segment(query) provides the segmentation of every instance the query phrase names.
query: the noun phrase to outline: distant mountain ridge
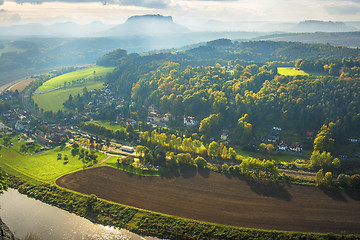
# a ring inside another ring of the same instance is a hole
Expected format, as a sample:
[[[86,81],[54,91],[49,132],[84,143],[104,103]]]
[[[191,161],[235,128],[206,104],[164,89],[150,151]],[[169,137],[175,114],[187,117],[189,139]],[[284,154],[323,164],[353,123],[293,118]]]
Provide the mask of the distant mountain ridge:
[[[165,16],[158,14],[154,15],[139,15],[128,18],[126,22],[114,27],[105,33],[109,35],[115,36],[128,35],[149,35],[169,33],[173,34],[176,33],[184,33],[189,32],[189,29],[173,22],[172,16]]]
[[[290,31],[293,32],[343,32],[352,31],[356,30],[356,28],[351,26],[346,25],[344,22],[322,21],[316,20],[307,20],[305,21],[300,22]]]

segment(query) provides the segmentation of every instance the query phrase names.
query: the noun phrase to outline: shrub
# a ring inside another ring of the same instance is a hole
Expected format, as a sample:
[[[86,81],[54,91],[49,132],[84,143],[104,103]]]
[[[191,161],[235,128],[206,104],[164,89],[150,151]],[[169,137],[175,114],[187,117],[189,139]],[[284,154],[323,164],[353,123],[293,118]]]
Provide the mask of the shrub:
[[[338,185],[343,188],[346,188],[351,187],[351,182],[352,180],[350,176],[345,174],[340,174],[337,178]]]
[[[353,188],[360,188],[360,176],[359,174],[355,174],[351,176],[351,184]]]

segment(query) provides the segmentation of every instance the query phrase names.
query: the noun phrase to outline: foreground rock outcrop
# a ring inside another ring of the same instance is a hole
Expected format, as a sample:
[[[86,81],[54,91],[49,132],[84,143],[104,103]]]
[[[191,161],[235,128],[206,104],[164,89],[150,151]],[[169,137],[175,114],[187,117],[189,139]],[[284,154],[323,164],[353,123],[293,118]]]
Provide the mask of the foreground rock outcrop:
[[[2,220],[0,217],[0,240],[15,240],[15,238],[13,234],[8,227]]]

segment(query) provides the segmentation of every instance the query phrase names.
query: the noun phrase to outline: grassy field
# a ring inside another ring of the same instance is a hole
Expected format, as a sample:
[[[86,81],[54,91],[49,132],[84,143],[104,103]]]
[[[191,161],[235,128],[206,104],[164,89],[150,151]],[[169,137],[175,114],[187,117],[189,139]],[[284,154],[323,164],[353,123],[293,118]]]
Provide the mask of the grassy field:
[[[88,81],[88,82],[72,87],[61,89],[43,94],[35,95],[32,97],[35,103],[38,104],[39,109],[43,109],[46,111],[52,110],[53,111],[63,110],[64,108],[63,104],[68,98],[70,94],[73,96],[77,95],[78,93],[81,95],[83,91],[83,88],[86,86],[88,90],[95,89],[100,89],[104,86],[102,82]]]
[[[258,158],[262,160],[265,159],[274,161],[276,163],[282,163],[282,164],[294,162],[298,159],[302,159],[303,160],[308,159],[308,157],[299,155],[283,154],[268,154],[257,152],[252,152],[243,150],[238,147],[234,147],[234,150],[240,155],[244,158],[252,157],[253,158]]]
[[[132,166],[126,166],[122,164],[118,164],[117,161],[118,158],[122,158],[120,157],[112,157],[106,161],[103,165],[104,166],[108,166],[117,169],[127,172],[132,173],[137,175],[148,176],[160,176],[165,173],[163,172],[150,169],[144,169],[136,168]]]
[[[297,70],[293,67],[278,67],[278,74],[283,75],[293,76],[300,75],[309,75],[309,74],[301,70]]]
[[[66,147],[63,149],[58,148],[39,154],[30,156],[22,154],[17,151],[12,147],[7,149],[2,148],[0,155],[0,166],[6,169],[10,168],[22,174],[37,180],[44,181],[49,181],[54,180],[64,174],[80,169],[81,169],[85,166],[82,161],[78,159],[78,156],[71,156],[71,147]],[[98,153],[99,157],[98,160],[101,160],[105,158],[105,154]],[[57,160],[58,153],[62,153],[62,160]],[[68,161],[63,160],[65,155],[69,156],[68,157]]]
[[[75,81],[81,79],[91,80],[97,77],[103,76],[112,71],[115,68],[109,67],[105,67],[96,66],[88,68],[81,70],[72,72],[55,77],[47,81],[41,86],[37,89],[37,92],[40,92],[52,90],[64,86],[64,82],[68,83],[68,82],[72,83],[72,81]]]
[[[125,128],[118,124],[111,124],[111,122],[107,121],[100,121],[96,120],[94,121],[90,121],[87,123],[91,123],[100,125],[106,128],[110,129],[114,131],[119,130]]]

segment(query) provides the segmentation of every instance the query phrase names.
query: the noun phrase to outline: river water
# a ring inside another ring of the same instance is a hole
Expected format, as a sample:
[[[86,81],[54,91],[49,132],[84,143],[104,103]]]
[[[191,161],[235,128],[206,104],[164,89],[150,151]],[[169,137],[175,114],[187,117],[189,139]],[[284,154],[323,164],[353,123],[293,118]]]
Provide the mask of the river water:
[[[140,236],[123,229],[114,228],[95,224],[86,219],[58,208],[28,197],[13,189],[7,189],[9,190],[0,196],[0,216],[17,238],[24,239],[29,235],[37,240],[45,240],[49,239],[54,240],[113,240],[117,239],[124,240],[134,240],[145,239],[150,240],[156,238],[146,237],[144,238]]]

